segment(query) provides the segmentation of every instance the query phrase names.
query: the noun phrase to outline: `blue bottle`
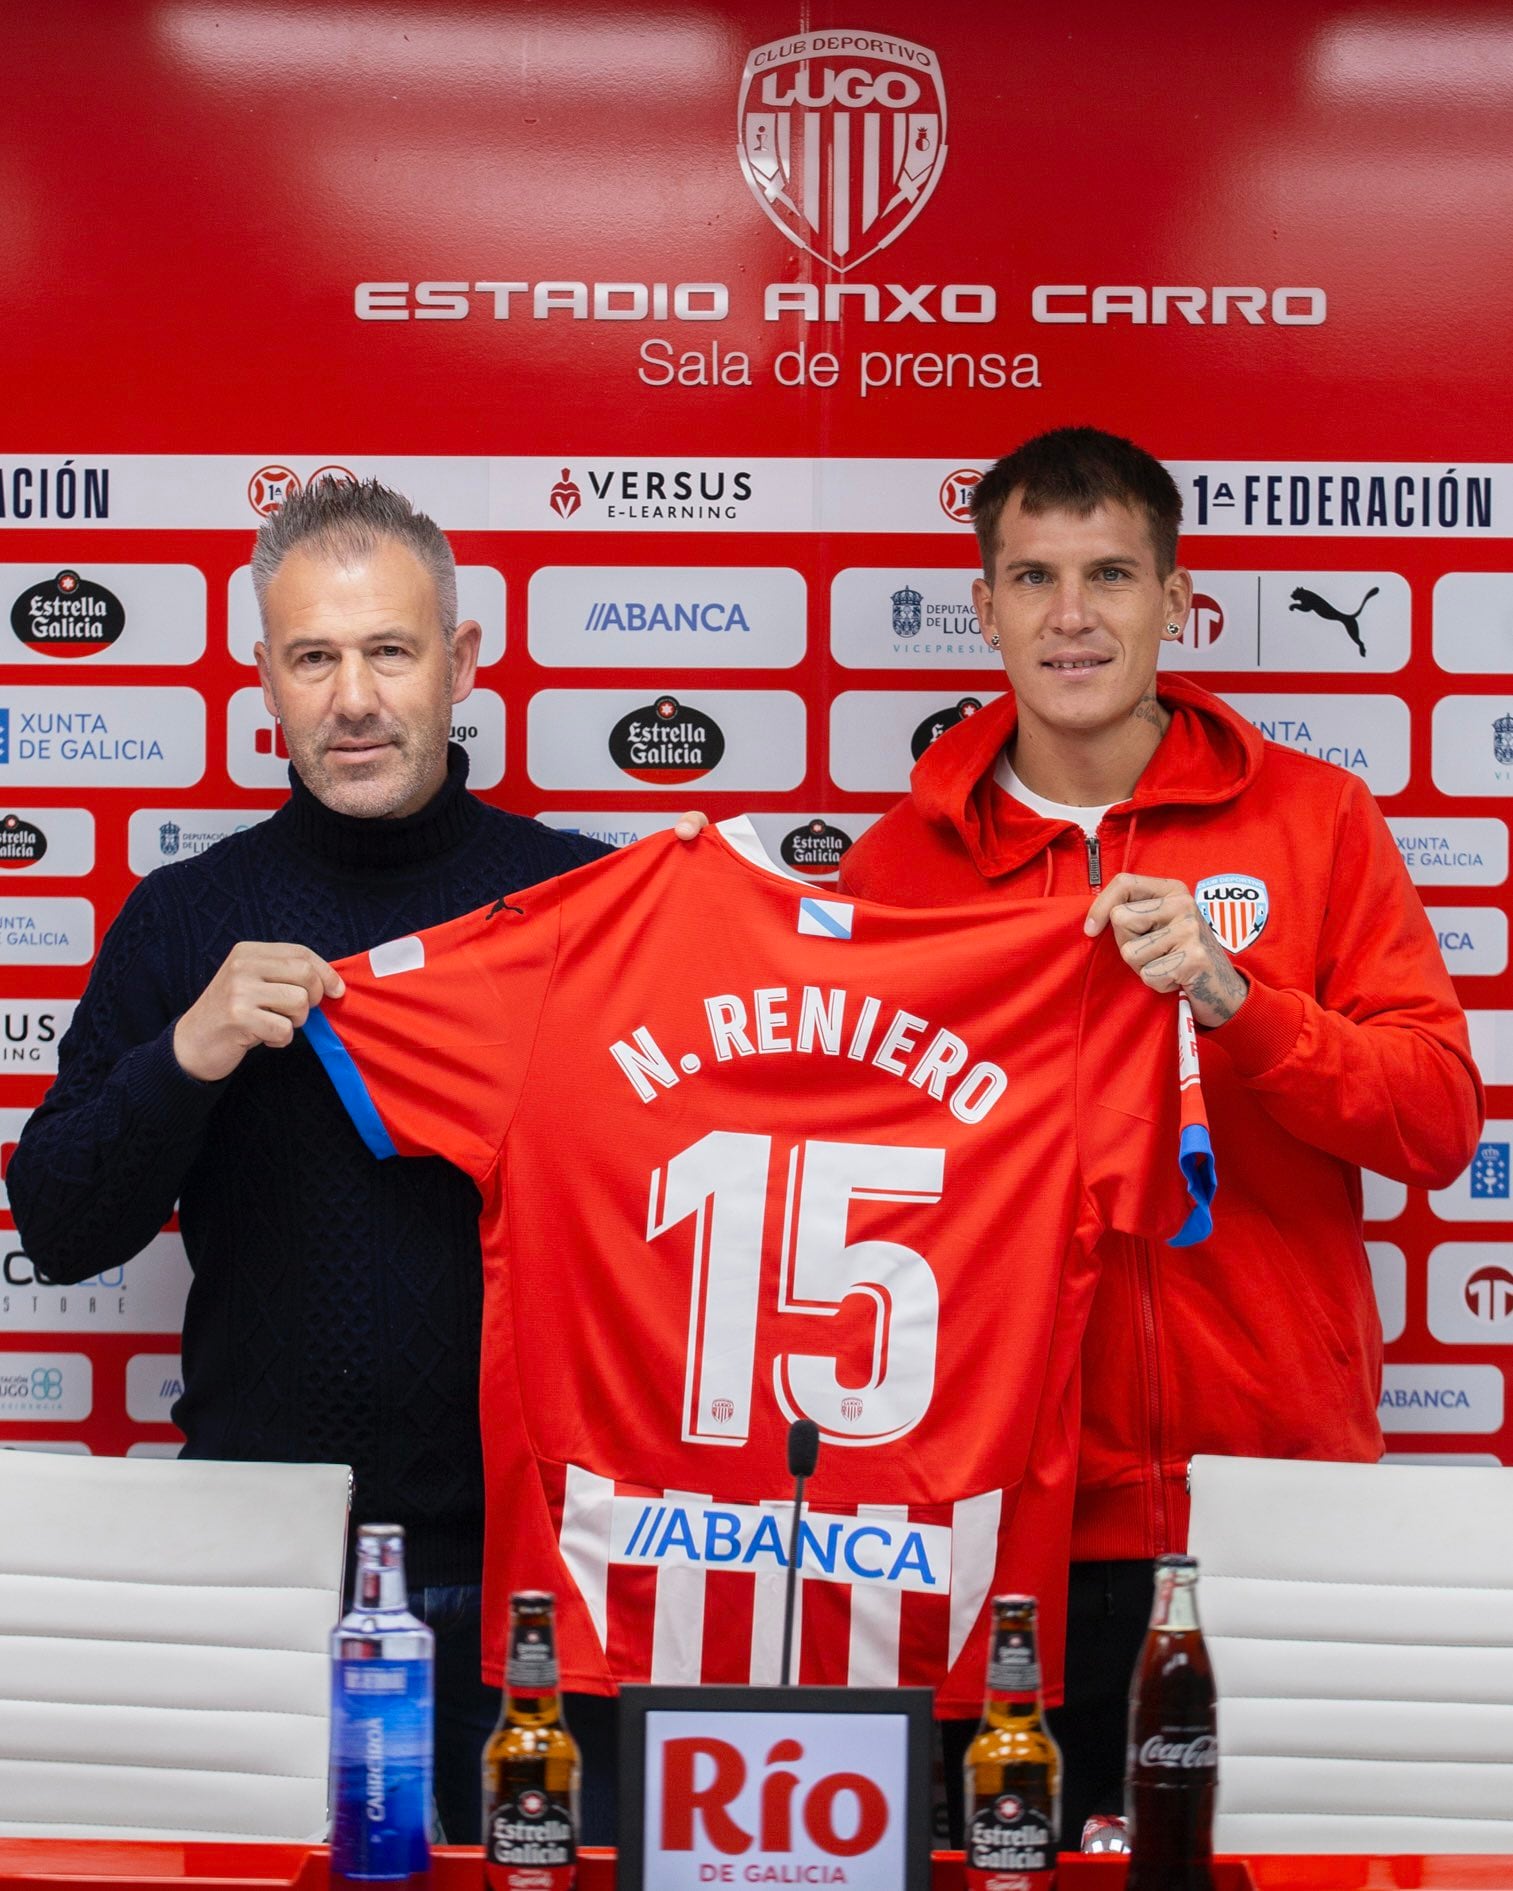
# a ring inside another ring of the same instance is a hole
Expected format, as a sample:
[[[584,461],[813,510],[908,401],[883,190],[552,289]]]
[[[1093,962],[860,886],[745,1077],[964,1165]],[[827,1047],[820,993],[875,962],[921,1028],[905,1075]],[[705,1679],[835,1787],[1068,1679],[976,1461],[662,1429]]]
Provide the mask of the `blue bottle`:
[[[330,1793],[332,1820],[330,1873],[333,1880],[402,1881],[428,1870],[433,1771],[435,1638],[432,1631],[407,1609],[403,1529],[396,1525],[364,1525],[359,1528],[354,1605],[331,1634],[332,1686]]]

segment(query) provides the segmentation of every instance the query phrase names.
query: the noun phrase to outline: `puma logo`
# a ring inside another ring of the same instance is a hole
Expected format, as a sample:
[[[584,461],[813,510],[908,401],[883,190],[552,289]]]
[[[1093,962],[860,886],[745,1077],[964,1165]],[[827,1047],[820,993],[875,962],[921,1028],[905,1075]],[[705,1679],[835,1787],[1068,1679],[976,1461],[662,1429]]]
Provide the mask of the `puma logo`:
[[[524,908],[511,904],[507,896],[500,895],[484,917],[491,920],[502,911],[518,916],[524,916]]]
[[[1341,611],[1315,592],[1304,587],[1298,587],[1293,590],[1290,611],[1303,611],[1343,625],[1352,641],[1364,659],[1367,653],[1360,631],[1359,618],[1367,603],[1378,594],[1378,587],[1373,586],[1365,595],[1353,613]]]

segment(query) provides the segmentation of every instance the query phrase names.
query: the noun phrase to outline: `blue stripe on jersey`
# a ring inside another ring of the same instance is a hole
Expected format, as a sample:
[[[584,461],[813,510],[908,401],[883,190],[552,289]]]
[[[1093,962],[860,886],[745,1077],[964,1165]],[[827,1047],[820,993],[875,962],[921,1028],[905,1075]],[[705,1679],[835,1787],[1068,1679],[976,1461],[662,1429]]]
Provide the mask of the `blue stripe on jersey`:
[[[1176,1247],[1194,1245],[1206,1240],[1213,1230],[1213,1219],[1210,1209],[1216,1190],[1217,1183],[1210,1138],[1207,1128],[1200,1124],[1190,1124],[1182,1130],[1179,1151],[1179,1164],[1187,1181],[1189,1195],[1193,1205],[1183,1226],[1166,1244]]]
[[[398,1152],[373,1102],[363,1078],[346,1047],[321,1009],[311,1010],[302,1029],[308,1041],[321,1061],[351,1119],[371,1153],[380,1159],[395,1157]]]

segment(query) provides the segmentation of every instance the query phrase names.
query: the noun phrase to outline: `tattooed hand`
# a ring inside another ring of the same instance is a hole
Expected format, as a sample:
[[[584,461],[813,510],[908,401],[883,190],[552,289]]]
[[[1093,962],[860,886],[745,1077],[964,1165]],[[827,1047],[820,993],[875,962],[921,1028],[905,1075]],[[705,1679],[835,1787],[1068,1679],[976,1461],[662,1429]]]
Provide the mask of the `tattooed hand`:
[[[1237,1011],[1249,992],[1248,981],[1235,967],[1197,907],[1192,893],[1181,881],[1121,872],[1102,888],[1089,909],[1084,930],[1093,936],[1111,924],[1122,957],[1150,988],[1161,992],[1182,991],[1189,999],[1197,1025],[1210,1029],[1223,1024]]]

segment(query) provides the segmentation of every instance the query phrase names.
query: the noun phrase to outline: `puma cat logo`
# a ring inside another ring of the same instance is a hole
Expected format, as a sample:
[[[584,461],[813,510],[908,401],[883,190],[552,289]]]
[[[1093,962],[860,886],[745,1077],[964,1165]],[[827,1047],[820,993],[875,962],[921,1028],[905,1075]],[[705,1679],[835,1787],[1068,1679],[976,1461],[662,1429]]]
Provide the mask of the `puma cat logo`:
[[[1366,658],[1367,652],[1360,632],[1359,618],[1367,603],[1378,594],[1378,587],[1372,586],[1353,613],[1342,612],[1314,591],[1301,587],[1293,589],[1290,611],[1303,611],[1343,625],[1362,657]]]

